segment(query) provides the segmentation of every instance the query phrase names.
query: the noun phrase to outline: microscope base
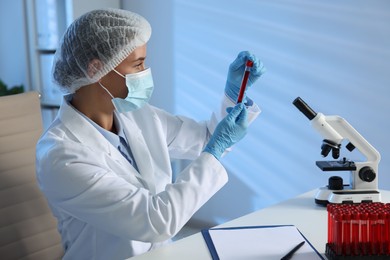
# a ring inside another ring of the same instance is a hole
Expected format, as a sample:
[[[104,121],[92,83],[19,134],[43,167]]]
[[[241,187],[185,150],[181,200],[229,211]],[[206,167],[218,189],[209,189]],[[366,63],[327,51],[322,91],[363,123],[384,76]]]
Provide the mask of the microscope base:
[[[381,200],[380,192],[376,190],[330,190],[326,187],[320,188],[315,196],[315,202],[316,204],[325,206],[329,203],[341,204],[346,203],[352,204],[357,203],[376,202],[380,202]]]

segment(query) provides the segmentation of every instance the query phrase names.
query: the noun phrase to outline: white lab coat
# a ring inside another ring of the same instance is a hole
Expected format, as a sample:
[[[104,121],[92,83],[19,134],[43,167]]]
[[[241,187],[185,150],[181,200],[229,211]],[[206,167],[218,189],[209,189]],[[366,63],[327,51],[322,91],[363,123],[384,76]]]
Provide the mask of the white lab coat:
[[[143,253],[167,241],[179,231],[196,211],[220,189],[228,180],[227,174],[221,163],[210,153],[201,153],[209,138],[208,127],[212,132],[218,120],[216,116],[208,122],[199,123],[187,118],[174,116],[152,106],[148,105],[134,112],[119,115],[140,173],[136,171],[133,167],[109,141],[67,102],[63,101],[57,117],[38,142],[36,153],[37,176],[39,185],[46,197],[54,215],[58,220],[58,227],[62,237],[63,245],[66,251],[63,259],[123,259]],[[171,158],[195,159],[192,163],[178,175],[177,180],[172,184]],[[260,111],[255,104],[251,110],[251,121]],[[225,99],[223,107],[234,105]]]

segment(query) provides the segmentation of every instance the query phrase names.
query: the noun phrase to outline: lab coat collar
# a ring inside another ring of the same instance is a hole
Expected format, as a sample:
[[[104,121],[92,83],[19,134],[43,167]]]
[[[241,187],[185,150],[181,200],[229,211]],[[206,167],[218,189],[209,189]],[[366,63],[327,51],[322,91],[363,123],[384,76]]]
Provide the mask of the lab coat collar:
[[[95,148],[99,150],[106,151],[111,153],[111,149],[110,144],[99,132],[92,124],[85,119],[81,113],[74,108],[69,102],[72,98],[72,94],[70,94],[65,96],[59,111],[59,117],[61,121],[80,142],[84,145]]]
[[[128,144],[130,147],[137,165],[139,171],[143,179],[145,180],[150,191],[154,194],[156,190],[155,186],[154,165],[152,158],[147,145],[144,138],[141,130],[136,123],[135,115],[137,115],[139,111],[134,111],[136,112],[126,113],[126,116],[125,116],[117,112],[117,116],[123,126],[123,130],[127,138]]]

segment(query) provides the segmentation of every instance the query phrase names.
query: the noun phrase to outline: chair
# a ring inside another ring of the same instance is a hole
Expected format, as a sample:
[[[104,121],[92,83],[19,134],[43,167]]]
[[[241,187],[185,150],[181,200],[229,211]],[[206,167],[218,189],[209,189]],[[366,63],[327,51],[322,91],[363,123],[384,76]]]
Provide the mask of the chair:
[[[35,145],[42,132],[42,122],[39,95],[36,91],[0,97],[0,259],[60,259],[63,254],[60,235],[57,230],[57,223],[50,210],[47,203],[36,182],[35,167]]]

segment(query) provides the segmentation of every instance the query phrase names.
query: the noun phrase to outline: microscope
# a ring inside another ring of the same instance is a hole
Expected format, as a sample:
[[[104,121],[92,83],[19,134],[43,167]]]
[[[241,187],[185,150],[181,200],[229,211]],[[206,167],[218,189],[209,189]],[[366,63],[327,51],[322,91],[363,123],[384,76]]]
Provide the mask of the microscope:
[[[321,113],[317,113],[311,108],[298,96],[292,103],[311,121],[312,126],[321,134],[324,139],[321,148],[321,156],[326,157],[331,153],[334,160],[328,161],[316,161],[316,165],[323,171],[350,171],[350,184],[343,184],[343,179],[338,176],[333,176],[329,178],[328,185],[319,189],[315,196],[315,203],[325,206],[329,203],[350,203],[381,202],[381,197],[378,188],[378,166],[380,159],[380,153],[371,145],[342,117],[333,115],[328,116]],[[366,161],[360,162],[354,162],[345,158],[339,159],[341,146],[344,140],[349,143],[346,146],[347,150],[351,152],[356,148],[364,156]]]

